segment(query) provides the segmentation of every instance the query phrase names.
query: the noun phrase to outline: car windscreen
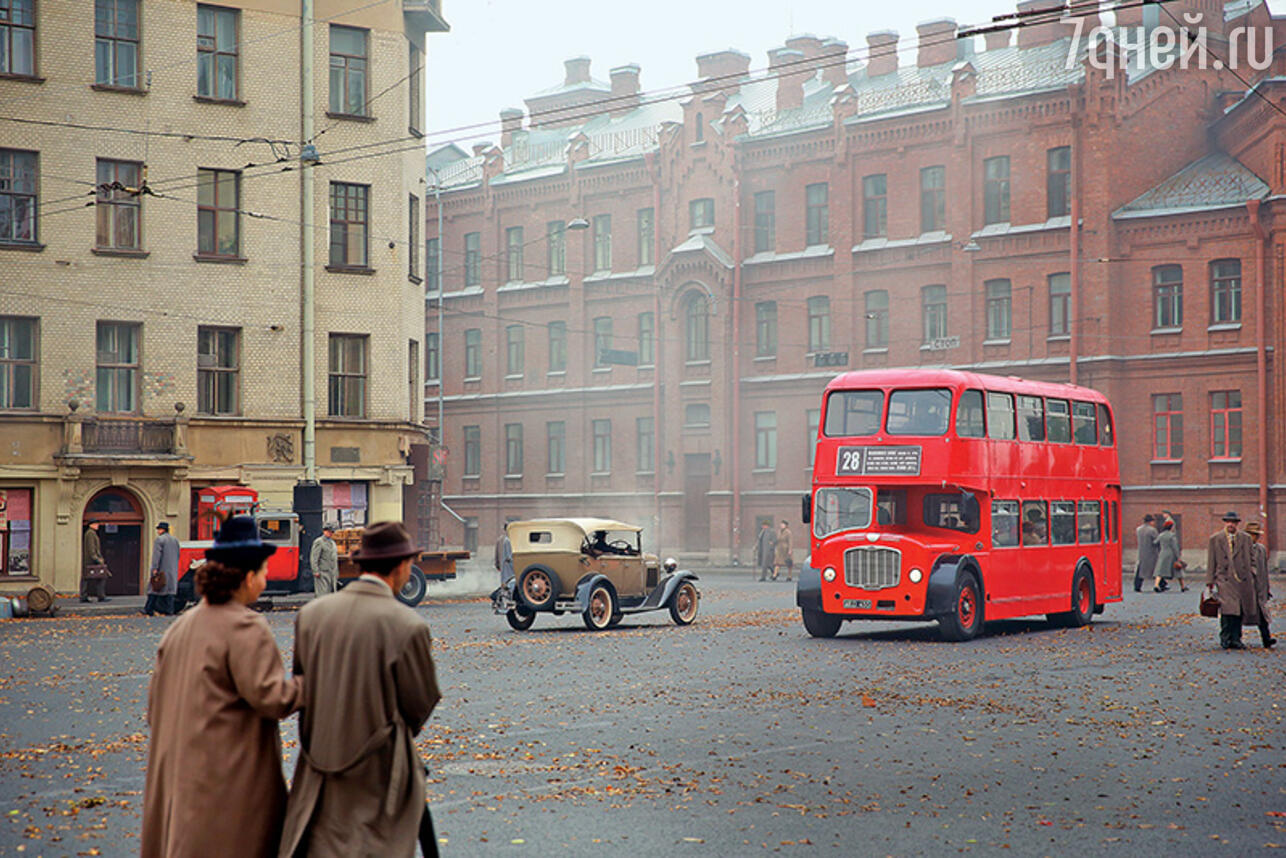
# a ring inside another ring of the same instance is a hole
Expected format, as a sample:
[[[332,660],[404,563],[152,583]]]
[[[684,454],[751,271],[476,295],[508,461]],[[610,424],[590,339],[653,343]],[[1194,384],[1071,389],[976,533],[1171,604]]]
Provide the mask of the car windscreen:
[[[879,390],[858,390],[854,391],[834,391],[827,398],[825,420],[823,426],[824,435],[830,437],[870,436],[878,433],[883,411],[884,393]]]
[[[871,489],[864,487],[829,487],[818,489],[815,496],[813,522],[814,534],[818,539],[842,531],[868,528],[871,522],[873,493]]]
[[[889,398],[889,410],[886,429],[890,435],[919,436],[940,436],[946,433],[950,418],[951,394],[949,389],[936,388],[932,389],[908,389],[892,391]]]

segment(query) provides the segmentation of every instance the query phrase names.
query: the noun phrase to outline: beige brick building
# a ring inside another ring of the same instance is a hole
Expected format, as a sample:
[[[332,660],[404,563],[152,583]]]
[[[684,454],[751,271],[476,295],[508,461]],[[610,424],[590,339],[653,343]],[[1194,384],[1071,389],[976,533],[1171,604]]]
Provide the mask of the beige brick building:
[[[292,0],[252,0],[209,6],[185,0],[88,0],[72,3],[14,0],[0,31],[10,50],[0,53],[0,451],[0,590],[18,591],[38,579],[66,592],[78,587],[83,522],[91,515],[106,520],[100,533],[115,574],[109,592],[140,593],[155,524],[167,520],[180,539],[189,535],[194,490],[223,482],[253,485],[270,506],[290,506],[294,484],[311,476],[322,483],[328,518],[346,523],[401,516],[411,445],[424,442],[420,389],[422,345],[422,64],[426,33],[447,29],[436,0],[389,0],[360,6],[338,0],[314,0],[311,27]],[[307,295],[313,295],[312,389],[304,384]],[[311,96],[303,99],[304,41],[311,40]]]

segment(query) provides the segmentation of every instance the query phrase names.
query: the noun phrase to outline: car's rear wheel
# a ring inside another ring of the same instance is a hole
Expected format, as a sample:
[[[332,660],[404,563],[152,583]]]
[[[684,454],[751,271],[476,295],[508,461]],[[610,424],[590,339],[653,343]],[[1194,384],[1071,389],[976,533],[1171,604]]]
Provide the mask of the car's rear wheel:
[[[699,606],[699,595],[694,584],[690,581],[683,581],[676,589],[669,602],[669,612],[674,623],[678,625],[687,625],[693,622],[697,615]]]
[[[602,582],[593,586],[590,592],[587,606],[583,614],[583,619],[587,628],[593,631],[599,631],[609,628],[612,624],[612,619],[617,613],[616,601],[610,588]]]
[[[837,634],[843,622],[840,617],[818,611],[801,608],[803,624],[810,635],[819,638],[831,638]]]
[[[614,614],[611,618],[609,622],[609,628],[612,628],[616,626],[621,622],[623,618],[623,614],[618,612]]]
[[[517,583],[518,600],[534,611],[548,610],[553,607],[559,588],[557,577],[553,572],[545,567],[536,565],[524,570]]]
[[[411,576],[397,595],[398,600],[411,607],[417,606],[423,599],[427,590],[427,581],[420,567],[412,565]]]
[[[514,630],[523,631],[529,629],[534,622],[535,617],[535,613],[522,606],[518,606],[507,611],[506,616],[507,622]]]

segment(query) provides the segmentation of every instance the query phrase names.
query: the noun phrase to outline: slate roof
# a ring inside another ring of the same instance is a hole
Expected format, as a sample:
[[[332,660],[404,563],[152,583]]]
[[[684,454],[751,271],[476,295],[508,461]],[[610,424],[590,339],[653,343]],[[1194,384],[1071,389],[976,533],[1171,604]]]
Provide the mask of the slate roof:
[[[1262,199],[1270,193],[1270,186],[1239,161],[1223,153],[1214,153],[1195,161],[1114,212],[1114,218],[1153,216],[1244,204],[1250,198]]]

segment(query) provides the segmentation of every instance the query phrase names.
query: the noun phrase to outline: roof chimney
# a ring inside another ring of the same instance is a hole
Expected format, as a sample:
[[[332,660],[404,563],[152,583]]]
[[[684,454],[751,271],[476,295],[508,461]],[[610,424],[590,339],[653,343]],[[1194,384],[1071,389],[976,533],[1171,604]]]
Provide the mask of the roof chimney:
[[[769,74],[777,77],[776,108],[778,112],[803,107],[803,85],[806,78],[812,71],[803,61],[805,56],[802,51],[788,48],[778,48],[770,51]]]
[[[955,36],[957,24],[953,18],[940,18],[920,23],[917,27],[918,42],[917,67],[924,68],[939,65],[957,60],[957,45]]]
[[[564,62],[566,72],[565,85],[569,86],[577,84],[590,82],[590,57],[580,56],[569,59]]]
[[[896,71],[898,66],[897,46],[898,42],[898,34],[894,31],[887,30],[870,33],[866,38],[868,49],[866,72],[868,77],[876,77]]]
[[[988,32],[984,34],[984,40],[985,50],[989,51],[1008,47],[1010,40],[1010,31],[1007,29],[1000,29]]]
[[[611,115],[618,116],[630,112],[638,106],[640,88],[639,84],[640,68],[637,64],[627,64],[613,68],[610,72],[611,92]]]
[[[510,146],[515,132],[522,130],[523,111],[515,108],[508,108],[500,111],[501,129],[501,146],[506,147]]]
[[[474,143],[471,148],[474,157],[480,157],[493,145],[489,142],[484,141],[482,142]]]
[[[748,76],[751,60],[750,56],[734,49],[728,49],[697,55],[698,77],[701,83],[697,88],[702,91],[715,88],[735,88]]]
[[[1074,25],[1060,21],[1064,12],[1064,0],[1022,0],[1016,6],[1023,25],[1018,28],[1017,44],[1019,48],[1035,47],[1050,44],[1072,34],[1074,30]],[[1087,22],[1092,26],[1098,22]]]
[[[847,62],[848,44],[842,40],[831,38],[822,43],[819,59],[822,69],[823,79],[834,87],[841,87],[848,83]]]
[[[786,39],[785,48],[800,51],[806,60],[812,60],[820,54],[822,44],[822,40],[812,34],[800,34]]]

